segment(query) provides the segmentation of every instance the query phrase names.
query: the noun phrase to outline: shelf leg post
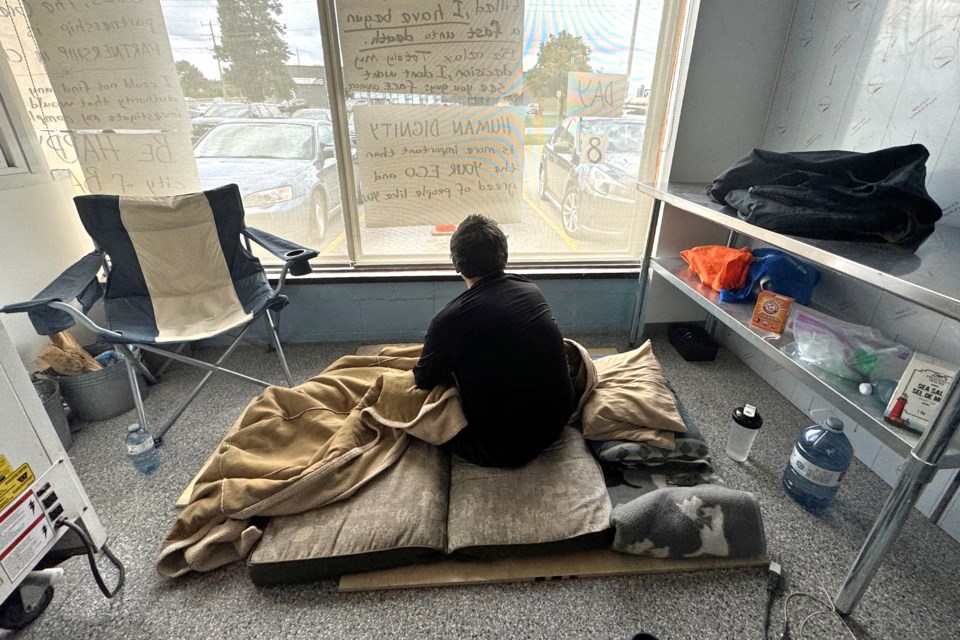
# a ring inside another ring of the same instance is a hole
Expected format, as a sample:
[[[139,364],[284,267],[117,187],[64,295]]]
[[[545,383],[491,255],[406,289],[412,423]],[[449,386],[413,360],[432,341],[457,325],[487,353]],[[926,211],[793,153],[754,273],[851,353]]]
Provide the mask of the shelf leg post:
[[[645,323],[643,319],[646,290],[650,276],[650,262],[655,243],[655,236],[661,209],[663,205],[662,201],[654,199],[650,214],[645,245],[638,281],[638,286],[628,345],[634,347],[644,327]]]
[[[833,603],[836,610],[843,615],[849,615],[858,604],[877,571],[891,543],[895,540],[910,514],[912,509],[937,467],[916,458],[911,454],[893,489],[862,546],[860,551]]]
[[[857,605],[879,566],[890,545],[899,533],[924,488],[936,471],[941,457],[950,443],[960,423],[960,376],[955,376],[948,389],[941,409],[935,421],[924,432],[908,457],[903,470],[876,520],[844,582],[834,600],[834,607],[840,614],[849,615]]]

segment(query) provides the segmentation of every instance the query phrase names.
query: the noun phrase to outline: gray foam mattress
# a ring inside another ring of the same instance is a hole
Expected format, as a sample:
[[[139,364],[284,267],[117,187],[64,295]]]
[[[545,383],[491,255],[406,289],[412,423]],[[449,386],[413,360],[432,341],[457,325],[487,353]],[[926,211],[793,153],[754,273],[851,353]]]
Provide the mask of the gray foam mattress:
[[[315,581],[350,573],[388,568],[451,556],[490,559],[536,553],[550,553],[608,546],[614,537],[610,522],[611,503],[599,465],[578,431],[568,426],[558,441],[529,464],[517,469],[481,468],[430,444],[414,440],[399,461],[348,498],[316,510],[271,519],[259,543],[248,559],[248,572],[254,583],[262,585]]]

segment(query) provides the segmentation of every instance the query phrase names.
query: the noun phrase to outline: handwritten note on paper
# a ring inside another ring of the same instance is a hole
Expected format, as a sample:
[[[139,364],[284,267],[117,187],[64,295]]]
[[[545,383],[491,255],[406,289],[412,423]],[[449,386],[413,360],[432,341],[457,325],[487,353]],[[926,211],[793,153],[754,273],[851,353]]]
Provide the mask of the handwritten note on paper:
[[[189,139],[176,132],[85,133],[73,132],[70,136],[74,150],[81,165],[86,182],[91,192],[136,196],[175,195],[199,190],[199,181]]]
[[[24,6],[7,4],[0,7],[0,40],[22,100],[26,108],[30,123],[37,131],[43,143],[46,132],[53,129],[61,130],[66,128],[64,119],[45,71],[41,55],[33,38]],[[76,193],[88,193],[81,171],[75,156],[69,161],[63,159],[62,154],[43,145],[43,152],[50,170],[61,169],[68,171]]]
[[[470,214],[481,213],[502,223],[519,222],[522,196],[522,117],[517,109],[509,107],[473,107],[446,105],[376,105],[355,107],[354,111],[360,178],[366,225],[376,227],[457,224]]]
[[[620,117],[623,112],[623,106],[628,87],[626,74],[606,74],[583,72],[569,72],[567,88],[567,115],[574,115],[598,117]]]
[[[109,129],[190,130],[189,116],[179,82],[159,0],[145,0],[133,3],[104,3],[93,0],[66,0],[56,1],[24,0],[36,40],[44,58],[54,96],[39,96],[38,99],[55,100],[62,113],[65,126],[71,129]]]
[[[337,0],[337,7],[346,91],[441,95],[496,99],[510,93],[519,92],[522,86],[522,50],[523,0],[442,0],[426,3],[415,0],[387,4],[380,0]]]

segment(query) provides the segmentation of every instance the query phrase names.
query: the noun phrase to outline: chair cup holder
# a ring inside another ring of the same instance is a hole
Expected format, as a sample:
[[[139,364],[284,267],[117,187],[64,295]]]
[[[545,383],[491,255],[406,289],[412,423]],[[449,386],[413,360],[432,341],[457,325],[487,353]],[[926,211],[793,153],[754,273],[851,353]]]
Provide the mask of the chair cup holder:
[[[294,276],[299,276],[306,275],[312,272],[312,267],[311,267],[308,259],[304,259],[296,260],[297,256],[306,254],[307,250],[293,250],[285,254],[285,257],[290,263],[289,273]]]

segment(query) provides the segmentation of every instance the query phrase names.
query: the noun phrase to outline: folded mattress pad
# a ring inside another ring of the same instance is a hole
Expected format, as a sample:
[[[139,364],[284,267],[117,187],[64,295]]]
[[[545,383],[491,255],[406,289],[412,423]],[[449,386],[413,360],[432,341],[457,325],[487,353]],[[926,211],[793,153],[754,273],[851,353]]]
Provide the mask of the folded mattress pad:
[[[426,442],[413,441],[399,461],[344,500],[298,514],[272,518],[246,563],[252,582],[262,585],[316,581],[351,573],[382,569],[451,557],[489,559],[543,553],[553,553],[610,546],[614,535],[610,523],[611,503],[600,467],[578,430],[566,427],[557,442],[528,464],[516,469],[479,467]]]

